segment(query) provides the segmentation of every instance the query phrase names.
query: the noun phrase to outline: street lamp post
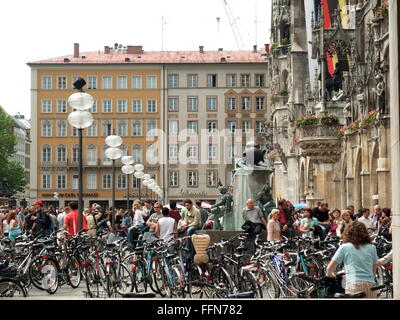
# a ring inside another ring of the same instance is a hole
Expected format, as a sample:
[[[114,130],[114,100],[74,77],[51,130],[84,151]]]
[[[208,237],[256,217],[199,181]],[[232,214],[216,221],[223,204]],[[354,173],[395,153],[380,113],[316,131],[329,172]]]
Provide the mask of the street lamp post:
[[[136,164],[134,167],[135,172],[134,175],[139,181],[138,180],[139,190],[139,200],[141,200],[141,179],[145,178],[144,177],[144,173],[143,172],[144,168],[143,164]]]
[[[127,156],[129,155],[122,157],[121,161],[124,165],[121,169],[124,174],[125,172],[127,179],[127,210],[130,211],[130,210],[129,201],[130,203],[129,194],[129,176],[134,172],[134,168],[132,165],[134,162],[134,160],[132,156]]]
[[[122,157],[122,150],[118,147],[122,145],[122,138],[119,136],[114,134],[107,137],[106,136],[105,142],[108,147],[109,145],[109,147],[105,152],[105,154],[107,158],[112,160],[112,222],[111,220],[112,226],[112,230],[115,235],[116,230],[115,225],[115,160],[116,160]]]
[[[92,115],[88,110],[94,105],[94,100],[92,96],[88,94],[83,92],[82,88],[86,83],[84,79],[80,78],[74,82],[74,88],[80,91],[71,95],[68,99],[69,105],[76,110],[69,114],[68,119],[69,124],[78,129],[79,143],[79,165],[78,196],[78,226],[79,232],[83,227],[83,156],[83,142],[82,133],[84,128],[91,126],[94,120]]]

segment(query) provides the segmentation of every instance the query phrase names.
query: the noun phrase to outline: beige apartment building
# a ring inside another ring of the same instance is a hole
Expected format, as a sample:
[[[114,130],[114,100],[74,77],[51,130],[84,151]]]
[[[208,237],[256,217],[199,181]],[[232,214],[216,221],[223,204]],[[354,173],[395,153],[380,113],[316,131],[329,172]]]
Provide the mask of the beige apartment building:
[[[79,53],[79,44],[74,44],[74,54],[28,63],[31,68],[31,106],[32,128],[31,183],[31,198],[41,199],[48,205],[61,206],[71,200],[77,199],[78,179],[78,139],[76,130],[69,125],[67,119],[69,113],[73,111],[67,103],[68,97],[74,92],[73,83],[79,76],[86,80],[87,86],[83,89],[94,97],[95,103],[90,110],[95,120],[93,125],[83,131],[84,199],[85,206],[96,201],[106,207],[111,205],[111,162],[104,157],[105,137],[114,132],[123,138],[123,150],[125,154],[133,155],[136,163],[142,163],[145,167],[145,173],[151,174],[163,191],[163,200],[182,200],[187,198],[213,201],[217,198],[217,181],[230,185],[233,163],[225,158],[232,158],[231,138],[224,136],[223,130],[245,131],[250,133],[251,129],[260,130],[267,113],[267,64],[263,56],[264,50],[240,51],[205,51],[201,46],[199,51],[175,51],[147,52],[140,46],[106,46],[103,51]],[[120,169],[122,164],[117,160],[116,207],[126,207],[127,179]],[[155,197],[131,175],[130,186],[130,199]],[[241,153],[240,146],[245,144],[246,139],[238,135],[236,153]],[[215,142],[219,137],[226,140],[222,145]],[[202,136],[206,143],[198,143]],[[196,133],[200,134],[195,141]]]

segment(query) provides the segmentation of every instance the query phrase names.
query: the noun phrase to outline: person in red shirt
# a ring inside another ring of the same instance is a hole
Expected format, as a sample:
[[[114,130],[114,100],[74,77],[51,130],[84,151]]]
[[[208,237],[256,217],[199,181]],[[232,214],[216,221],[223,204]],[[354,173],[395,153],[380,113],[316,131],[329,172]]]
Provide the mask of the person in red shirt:
[[[76,235],[80,230],[78,228],[79,223],[78,204],[78,203],[74,201],[68,204],[71,209],[71,212],[65,216],[64,221],[64,230],[68,231],[68,236],[72,235]],[[82,226],[84,230],[88,230],[87,221],[85,215],[82,215],[83,220],[83,224]]]

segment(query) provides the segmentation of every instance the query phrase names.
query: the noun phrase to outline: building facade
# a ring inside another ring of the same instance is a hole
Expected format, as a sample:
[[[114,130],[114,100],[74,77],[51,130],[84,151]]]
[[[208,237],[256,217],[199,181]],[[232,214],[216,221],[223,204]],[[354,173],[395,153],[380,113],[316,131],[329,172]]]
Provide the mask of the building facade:
[[[83,130],[84,200],[86,206],[94,202],[106,206],[111,206],[112,165],[104,156],[105,138],[114,132],[123,138],[123,153],[135,156],[135,163],[142,163],[145,167],[145,173],[150,173],[164,192],[164,199],[182,200],[187,198],[209,200],[216,200],[218,178],[224,184],[230,182],[226,180],[226,164],[210,163],[224,148],[212,146],[204,153],[199,145],[189,147],[186,153],[182,147],[184,140],[209,129],[210,134],[227,126],[226,102],[229,95],[239,100],[242,95],[246,97],[246,113],[243,120],[247,129],[256,126],[256,119],[265,119],[267,97],[266,90],[266,62],[263,56],[264,50],[257,50],[240,52],[216,51],[168,52],[145,52],[141,46],[116,46],[112,48],[106,46],[102,52],[79,52],[79,44],[75,44],[73,55],[29,63],[31,70],[32,95],[31,102],[33,151],[31,161],[31,197],[42,199],[47,205],[63,206],[66,202],[77,198],[78,180],[78,141],[77,132],[67,121],[68,114],[73,111],[67,103],[68,97],[74,92],[73,83],[80,76],[88,82],[84,90],[93,96],[95,103],[90,110],[95,120],[92,126]],[[126,176],[120,172],[121,163],[117,160],[116,207],[126,207],[127,187]],[[130,198],[153,198],[153,194],[131,175],[130,180]],[[201,156],[206,156],[205,163],[184,163],[184,155],[195,161],[196,155],[199,162]],[[227,74],[236,75],[238,83],[226,86]],[[242,73],[246,75],[245,86],[238,85]],[[238,123],[236,128],[240,128],[244,123]],[[238,118],[239,112],[231,112]],[[182,141],[176,141],[179,135]]]
[[[276,152],[274,189],[276,193],[294,202],[304,201],[311,207],[319,201],[327,201],[330,208],[344,208],[349,205],[372,208],[376,204],[386,207],[391,207],[390,180],[390,128],[389,81],[388,5],[386,1],[324,1],[315,5],[311,14],[312,44],[311,55],[318,63],[312,84],[306,76],[302,82],[298,77],[307,59],[305,55],[296,62],[295,56],[300,57],[307,52],[307,38],[304,2],[277,0],[273,3],[272,45],[269,57],[272,94],[271,118]]]

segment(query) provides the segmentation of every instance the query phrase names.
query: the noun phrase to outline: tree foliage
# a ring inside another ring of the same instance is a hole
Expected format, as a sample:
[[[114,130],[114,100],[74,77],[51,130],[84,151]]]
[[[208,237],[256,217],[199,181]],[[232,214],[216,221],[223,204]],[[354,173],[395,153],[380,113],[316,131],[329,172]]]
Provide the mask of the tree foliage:
[[[0,179],[6,179],[6,188],[9,193],[14,194],[17,192],[23,191],[26,183],[25,176],[24,168],[19,164],[10,160],[10,158],[16,151],[16,138],[13,134],[13,118],[7,114],[0,105]]]

